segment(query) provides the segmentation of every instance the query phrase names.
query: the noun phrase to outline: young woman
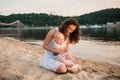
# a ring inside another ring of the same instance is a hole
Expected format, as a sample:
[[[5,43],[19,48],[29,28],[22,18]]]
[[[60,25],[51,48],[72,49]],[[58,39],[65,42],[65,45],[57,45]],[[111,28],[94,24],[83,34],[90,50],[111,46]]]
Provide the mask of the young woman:
[[[67,19],[61,23],[60,27],[52,28],[48,33],[45,39],[43,45],[44,50],[45,48],[44,55],[44,56],[41,62],[40,61],[40,66],[41,66],[47,69],[60,73],[65,73],[67,70],[67,68],[65,64],[61,62],[57,61],[59,60],[54,59],[54,53],[63,54],[65,52],[68,52],[69,50],[70,44],[73,43],[77,43],[80,39],[80,33],[79,24],[77,20],[72,18],[69,18]],[[63,51],[59,49],[54,49],[53,47],[54,41],[55,43],[54,39],[54,35],[56,32],[60,32],[63,33],[65,39],[64,41],[65,43],[63,44],[66,44],[64,52]],[[74,73],[78,71],[78,67],[76,68],[77,67],[73,68],[69,71]]]

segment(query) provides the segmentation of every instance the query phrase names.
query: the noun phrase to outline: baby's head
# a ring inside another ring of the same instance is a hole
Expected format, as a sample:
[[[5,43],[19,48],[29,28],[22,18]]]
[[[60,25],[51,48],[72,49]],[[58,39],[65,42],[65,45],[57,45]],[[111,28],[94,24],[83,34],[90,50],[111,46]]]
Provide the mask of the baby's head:
[[[56,32],[54,35],[54,39],[56,42],[56,43],[61,45],[64,41],[64,35],[60,32]]]

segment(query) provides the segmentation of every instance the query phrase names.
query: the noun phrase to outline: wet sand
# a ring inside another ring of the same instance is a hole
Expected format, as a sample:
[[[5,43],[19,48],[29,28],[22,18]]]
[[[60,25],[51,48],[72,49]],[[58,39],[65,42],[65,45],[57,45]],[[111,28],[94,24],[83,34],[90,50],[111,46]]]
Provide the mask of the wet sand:
[[[120,80],[120,66],[113,65],[103,62],[96,61],[92,61],[90,60],[77,57],[75,58],[78,59],[81,63],[81,65],[79,65],[79,72],[74,74],[73,73],[59,74],[53,72],[45,69],[39,66],[39,64],[43,56],[43,51],[42,47],[38,45],[39,46],[34,45],[37,43],[26,44],[26,42],[21,41],[12,39],[10,38],[0,38],[0,80]]]
[[[99,41],[93,40],[80,40],[79,43],[71,46],[71,50],[70,52],[74,55],[78,57],[82,57],[81,58],[92,60],[95,61],[106,62],[110,64],[117,65],[119,65],[120,67],[120,51],[119,53],[120,49],[120,41],[116,42],[115,41],[113,42],[114,41],[108,42]]]

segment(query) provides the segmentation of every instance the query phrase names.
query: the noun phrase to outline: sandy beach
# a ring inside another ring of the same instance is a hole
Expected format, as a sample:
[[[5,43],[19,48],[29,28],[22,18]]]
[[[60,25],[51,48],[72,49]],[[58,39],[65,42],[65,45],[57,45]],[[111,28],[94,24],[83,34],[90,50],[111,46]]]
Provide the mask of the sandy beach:
[[[81,65],[79,65],[79,69],[80,69],[78,73],[73,74],[73,73],[59,74],[53,72],[45,69],[39,66],[39,64],[43,56],[43,48],[40,46],[34,45],[32,42],[31,44],[27,42],[21,41],[11,38],[2,38],[1,36],[0,41],[0,80],[120,80],[120,66],[118,65],[111,64],[104,62],[102,62],[98,60],[94,61],[87,58],[86,59],[81,57],[75,56],[75,58],[79,60],[81,63]],[[118,56],[116,55],[113,56],[115,58]],[[80,47],[77,49],[81,49]],[[82,41],[85,43],[87,42]],[[40,45],[42,44],[41,42]],[[75,47],[74,49],[76,49]],[[112,55],[112,53],[110,54]],[[114,50],[113,51],[114,53]]]

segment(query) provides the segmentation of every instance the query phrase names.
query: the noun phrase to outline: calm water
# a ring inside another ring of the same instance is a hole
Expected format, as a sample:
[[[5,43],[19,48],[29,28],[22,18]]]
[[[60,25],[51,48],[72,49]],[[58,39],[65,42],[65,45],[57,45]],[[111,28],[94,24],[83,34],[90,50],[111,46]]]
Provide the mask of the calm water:
[[[19,28],[0,28],[0,36],[4,36],[15,37],[28,39],[32,38],[33,39],[39,39],[43,40],[48,32],[52,27],[51,26],[47,27],[48,26],[45,26],[41,27],[26,27],[18,29]],[[120,31],[120,27],[104,27],[100,26],[102,27],[96,27],[92,28],[94,27],[90,28],[91,27],[87,28],[81,28],[82,34],[84,36],[93,37],[105,40],[113,40],[120,41],[120,33],[119,35]]]

